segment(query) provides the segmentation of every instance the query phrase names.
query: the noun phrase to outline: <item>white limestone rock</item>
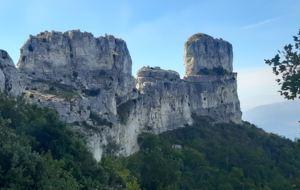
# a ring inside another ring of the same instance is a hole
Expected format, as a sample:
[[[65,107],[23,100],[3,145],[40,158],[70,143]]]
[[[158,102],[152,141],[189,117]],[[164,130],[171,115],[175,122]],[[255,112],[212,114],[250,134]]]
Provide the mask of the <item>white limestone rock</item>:
[[[5,92],[9,95],[14,97],[19,95],[22,93],[23,89],[23,88],[20,82],[20,77],[18,72],[13,61],[9,55],[6,51],[0,49],[0,89]]]
[[[213,117],[217,123],[222,122],[229,122],[242,123],[242,113],[240,109],[240,105],[237,93],[237,74],[232,72],[233,53],[231,44],[221,39],[215,39],[208,35],[202,33],[198,33],[191,36],[185,43],[184,61],[185,61],[185,75],[184,80],[187,81],[189,92],[188,91],[191,103],[191,111],[199,115],[205,115]],[[217,67],[222,72],[214,72]],[[206,68],[206,72],[202,71]]]
[[[57,110],[62,120],[74,123],[74,128],[82,132],[87,138],[87,143],[95,158],[100,160],[106,144],[111,141],[115,141],[123,146],[120,154],[127,156],[133,154],[140,149],[136,138],[143,132],[150,132],[156,134],[182,127],[193,122],[191,117],[192,113],[214,117],[216,122],[231,122],[241,123],[241,114],[236,85],[236,73],[232,73],[232,48],[230,44],[222,40],[217,40],[207,35],[199,34],[193,35],[185,44],[186,76],[182,80],[177,72],[169,70],[164,70],[159,67],[143,67],[137,73],[136,80],[132,75],[132,61],[126,44],[122,39],[118,39],[111,35],[95,38],[92,34],[75,30],[64,32],[43,32],[35,36],[31,36],[24,44],[21,49],[21,56],[18,63],[18,70],[22,78],[21,85],[26,86],[25,94],[29,102],[35,102],[43,107],[48,106]],[[199,75],[199,69],[213,69],[219,67],[226,69],[226,73],[221,75]],[[4,85],[1,79],[6,76],[0,72],[0,87]]]
[[[229,74],[218,76],[203,75],[195,76],[189,76],[184,78],[185,81],[187,81],[189,92],[188,92],[191,104],[191,112],[200,115],[204,115],[212,117],[216,123],[227,122],[232,122],[240,124],[242,123],[242,113],[240,109],[240,104],[237,93],[237,82],[236,84],[237,73],[227,73]]]
[[[70,122],[87,120],[91,111],[95,112],[101,115],[107,114],[116,117],[116,105],[120,104],[138,95],[132,91],[135,87],[134,78],[131,73],[132,61],[125,42],[110,35],[103,37],[96,38],[90,33],[85,32],[83,33],[78,30],[63,32],[43,32],[35,36],[31,36],[24,44],[21,49],[21,56],[18,65],[18,69],[22,77],[22,84],[27,87],[26,93],[35,95],[32,101],[39,101],[40,106],[48,106],[57,109],[63,120]]]
[[[58,111],[61,119],[71,123],[75,122],[75,128],[82,131],[86,134],[88,144],[96,159],[100,160],[104,145],[118,135],[119,128],[119,124],[117,112],[117,106],[129,100],[138,97],[138,92],[135,87],[135,81],[132,75],[132,61],[126,43],[122,39],[118,39],[111,35],[107,35],[96,38],[90,33],[73,30],[62,33],[53,31],[49,32],[45,31],[35,36],[31,36],[24,44],[21,49],[21,56],[18,63],[18,69],[22,78],[22,84],[26,86],[25,95],[29,102],[34,102],[43,107],[48,106]],[[106,120],[107,122],[94,123],[90,113],[96,114],[102,121]]]
[[[179,75],[177,72],[169,70],[163,70],[157,67],[142,67],[137,73],[136,86],[139,91],[140,95],[137,99],[131,100],[123,104],[118,107],[118,114],[126,116],[126,122],[120,122],[120,131],[119,140],[124,146],[122,153],[125,155],[130,155],[139,150],[137,139],[138,135],[142,132],[150,132],[156,134],[182,127],[186,124],[192,124],[191,112],[190,109],[189,96],[187,95],[188,89],[185,81],[181,80]]]
[[[230,43],[221,39],[216,39],[206,34],[201,33],[197,33],[188,38],[184,45],[184,60],[186,69],[185,70],[185,76],[195,75],[199,74],[200,69],[211,69],[221,67],[229,72],[232,72],[233,53],[232,46]]]

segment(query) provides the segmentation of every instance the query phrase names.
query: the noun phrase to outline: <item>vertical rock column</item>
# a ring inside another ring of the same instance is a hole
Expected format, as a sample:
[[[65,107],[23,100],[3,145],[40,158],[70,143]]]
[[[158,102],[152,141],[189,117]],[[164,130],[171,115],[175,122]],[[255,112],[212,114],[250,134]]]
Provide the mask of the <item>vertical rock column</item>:
[[[237,81],[236,83],[237,73],[232,73],[233,67],[232,68],[233,56],[232,45],[228,42],[221,39],[215,39],[208,35],[201,33],[197,33],[188,38],[184,45],[185,76],[184,80],[186,80],[189,87],[189,95],[191,103],[191,111],[199,115],[205,115],[210,116],[215,119],[216,122],[231,122],[240,123],[242,122],[241,118],[242,114],[240,109],[240,105],[237,93]]]

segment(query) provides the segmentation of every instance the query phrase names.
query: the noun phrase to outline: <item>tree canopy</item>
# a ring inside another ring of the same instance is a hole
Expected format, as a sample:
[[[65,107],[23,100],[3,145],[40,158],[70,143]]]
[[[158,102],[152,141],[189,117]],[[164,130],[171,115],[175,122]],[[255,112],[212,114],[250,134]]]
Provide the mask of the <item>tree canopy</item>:
[[[276,79],[276,80],[280,86],[281,84],[281,90],[279,91],[287,100],[298,98],[300,99],[300,53],[296,51],[293,51],[293,45],[289,44],[285,46],[284,45],[284,50],[280,51],[279,49],[278,51],[279,53],[273,58],[269,60],[265,60],[265,63],[271,66],[273,66],[273,73],[276,75],[281,75],[281,79]],[[296,50],[300,50],[300,29],[298,35],[294,36],[293,36],[295,43],[295,48]]]
[[[41,108],[34,104],[28,104],[21,96],[16,99],[9,98],[4,94],[0,92],[0,189],[7,190],[12,190],[16,189],[21,190],[36,189],[79,190],[99,190],[103,189],[108,190],[120,189],[135,190],[140,189],[134,177],[130,173],[118,160],[113,157],[108,157],[97,163],[92,154],[88,149],[83,135],[73,130],[72,125],[59,120],[59,116],[56,110],[45,108]]]

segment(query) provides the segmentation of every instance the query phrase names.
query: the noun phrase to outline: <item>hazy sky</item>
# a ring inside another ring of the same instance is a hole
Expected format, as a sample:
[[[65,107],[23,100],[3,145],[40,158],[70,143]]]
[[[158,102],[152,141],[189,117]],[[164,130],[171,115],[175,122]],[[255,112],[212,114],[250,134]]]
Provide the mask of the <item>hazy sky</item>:
[[[30,34],[34,35],[46,30],[64,31],[76,29],[93,33],[95,37],[111,34],[126,41],[133,61],[133,76],[143,65],[156,66],[177,71],[183,78],[184,72],[184,64],[183,59],[184,43],[187,38],[195,33],[202,32],[217,38],[222,38],[233,45],[234,57],[234,71],[238,72],[238,91],[243,112],[258,105],[268,104],[285,100],[276,92],[279,88],[275,81],[271,69],[264,63],[264,59],[272,58],[277,53],[277,49],[283,49],[284,44],[293,43],[292,36],[297,34],[300,28],[300,0],[253,0],[249,1],[239,0],[177,0],[164,1],[152,0],[126,1],[118,0],[111,1],[89,0],[82,1],[72,0],[25,0],[0,0],[0,16],[1,20],[0,31],[0,49],[7,50],[16,64],[19,58],[19,49],[28,38]]]

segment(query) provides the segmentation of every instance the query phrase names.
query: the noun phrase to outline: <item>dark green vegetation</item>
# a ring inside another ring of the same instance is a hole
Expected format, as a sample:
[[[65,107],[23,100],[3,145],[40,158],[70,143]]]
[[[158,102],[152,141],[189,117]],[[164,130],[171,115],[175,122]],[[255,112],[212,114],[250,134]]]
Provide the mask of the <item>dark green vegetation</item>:
[[[90,116],[90,117],[92,120],[94,125],[99,125],[101,126],[106,125],[110,127],[111,128],[113,124],[113,123],[108,121],[107,119],[103,119],[94,112],[91,111]]]
[[[129,158],[117,157],[112,155],[123,148],[113,140],[104,147],[106,154],[98,164],[93,158],[92,153],[88,151],[85,140],[81,134],[71,129],[70,124],[60,121],[56,111],[48,108],[40,108],[35,104],[26,104],[21,97],[15,100],[7,98],[4,94],[0,94],[0,189],[16,189],[20,190],[35,189],[73,189],[96,189],[111,190],[116,189],[139,190],[139,184],[146,190],[232,190],[290,190],[300,189],[300,152],[296,143],[273,134],[268,134],[255,126],[248,123],[242,125],[231,123],[226,123],[211,125],[211,119],[204,117],[193,116],[195,122],[193,125],[156,135],[149,133],[144,133],[139,136],[138,141],[142,150]],[[100,125],[107,122],[92,112],[90,116],[94,123]],[[122,111],[127,112],[129,107],[134,106],[134,101],[121,104]],[[174,144],[182,145],[183,149],[171,149]]]
[[[16,100],[7,98],[4,94],[0,94],[0,189],[21,190],[37,189],[44,190],[54,189],[58,190],[91,189],[103,189],[107,190],[120,189],[138,190],[140,188],[135,179],[130,173],[130,171],[123,166],[121,161],[114,156],[108,155],[98,164],[86,147],[86,143],[82,135],[70,129],[67,123],[59,121],[59,117],[56,111],[48,108],[40,108],[35,104],[26,104],[23,98],[20,97]]]
[[[140,152],[129,159],[128,167],[137,178],[142,188],[149,190],[163,189],[206,190],[281,190],[300,189],[300,151],[295,142],[276,135],[266,133],[260,129],[253,125],[247,124],[241,125],[230,123],[217,124],[212,126],[209,118],[194,116],[195,124],[171,131],[163,133],[157,136],[149,133],[141,134],[138,140],[142,148]],[[183,149],[172,149],[173,144],[183,145]]]
[[[291,99],[293,100],[298,97],[300,100],[300,67],[299,69],[300,63],[300,52],[294,51],[293,50],[293,45],[289,44],[289,45],[284,46],[284,51],[279,51],[278,49],[279,54],[278,54],[273,58],[270,60],[265,60],[265,63],[271,66],[273,66],[273,72],[276,76],[277,75],[281,74],[282,78],[283,79],[276,79],[276,80],[281,87],[281,91],[278,91],[287,99]],[[299,36],[292,36],[294,37],[295,45],[296,50],[300,50],[300,29],[298,35]],[[283,61],[279,60],[283,57]],[[279,55],[280,53],[282,56],[281,58]]]
[[[82,92],[89,96],[96,96],[100,94],[100,89],[83,89]]]
[[[203,69],[199,69],[201,70],[197,73],[200,75],[224,75],[228,73],[229,72],[225,69],[222,69],[224,68],[220,66],[216,68],[215,66],[212,70],[210,69],[205,68]]]
[[[64,100],[69,101],[73,99],[81,99],[81,97],[77,91],[77,89],[72,86],[64,84],[57,82],[52,82],[50,83],[44,80],[35,80],[34,82],[40,83],[44,83],[48,85],[49,86],[49,90],[45,90],[45,93],[55,95],[56,97],[66,99]]]

